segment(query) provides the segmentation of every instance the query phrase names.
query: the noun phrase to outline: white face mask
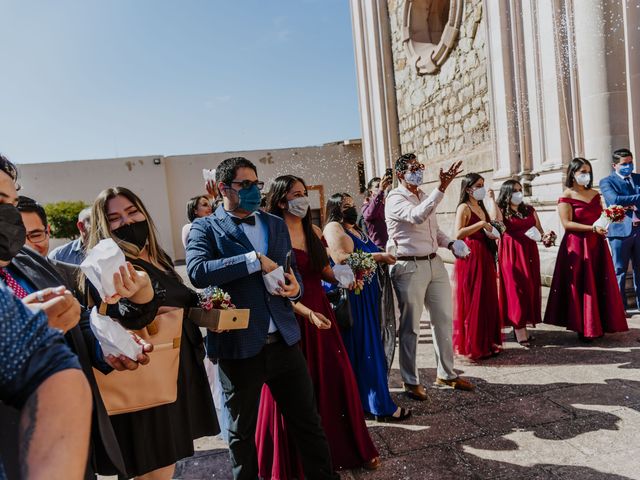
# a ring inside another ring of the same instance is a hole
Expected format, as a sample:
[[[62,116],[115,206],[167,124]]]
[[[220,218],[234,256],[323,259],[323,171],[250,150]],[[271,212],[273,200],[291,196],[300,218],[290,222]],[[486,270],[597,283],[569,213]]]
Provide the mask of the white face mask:
[[[591,177],[589,173],[582,173],[574,176],[575,179],[578,184],[582,186],[586,186],[590,183]]]
[[[472,195],[477,201],[481,201],[485,198],[486,194],[486,190],[484,186],[473,190]]]
[[[406,182],[411,185],[418,186],[420,186],[423,182],[423,170],[416,170],[418,171],[411,172],[407,172],[404,177]]]
[[[305,196],[299,197],[292,200],[288,201],[288,212],[300,218],[304,218],[309,210],[310,205],[309,198]]]
[[[523,202],[523,198],[524,196],[522,192],[514,192],[511,196],[511,203],[515,205],[518,205],[522,203]]]

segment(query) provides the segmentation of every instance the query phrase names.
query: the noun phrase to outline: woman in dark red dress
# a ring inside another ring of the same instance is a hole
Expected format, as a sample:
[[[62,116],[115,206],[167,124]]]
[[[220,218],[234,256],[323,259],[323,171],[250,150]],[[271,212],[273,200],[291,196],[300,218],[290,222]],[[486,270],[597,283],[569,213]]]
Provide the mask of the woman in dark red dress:
[[[592,189],[593,178],[590,161],[582,158],[574,158],[568,167],[565,184],[567,188],[558,202],[559,215],[563,226],[566,231],[559,248],[544,323],[562,326],[578,333],[579,337],[586,340],[599,337],[606,333],[619,332],[628,330],[624,309],[618,288],[611,255],[605,239],[606,229],[592,226],[602,213],[601,197],[599,193]]]
[[[298,268],[303,281],[304,293],[298,304],[294,305],[301,331],[300,345],[307,360],[309,370],[314,386],[317,406],[331,451],[333,465],[335,469],[363,467],[373,469],[380,465],[379,455],[368,433],[355,377],[329,302],[321,285],[321,279],[336,283],[324,246],[321,241],[322,232],[312,224],[306,188],[303,180],[294,176],[282,176],[275,180],[268,197],[268,211],[284,218],[288,227]],[[256,434],[260,477],[268,479],[304,478],[294,445],[288,435],[285,424],[266,385],[262,392]]]
[[[545,236],[535,209],[523,203],[522,185],[517,180],[507,180],[502,184],[496,205],[495,216],[497,220],[503,222],[506,228],[499,241],[498,261],[500,312],[502,324],[513,327],[516,339],[522,346],[529,347],[531,338],[526,329],[527,324],[533,326],[541,322],[541,290],[540,259],[537,242],[526,234],[532,229],[537,230],[541,240]]]
[[[464,240],[471,252],[466,258],[456,258],[454,269],[455,292],[454,299],[453,342],[455,353],[469,357],[472,361],[499,353],[501,344],[501,331],[497,287],[497,276],[495,264],[495,255],[497,248],[494,238],[490,238],[487,233],[492,236],[494,228],[490,223],[490,217],[483,203],[486,192],[483,177],[476,173],[469,173],[462,179],[460,199],[456,214],[455,238]]]

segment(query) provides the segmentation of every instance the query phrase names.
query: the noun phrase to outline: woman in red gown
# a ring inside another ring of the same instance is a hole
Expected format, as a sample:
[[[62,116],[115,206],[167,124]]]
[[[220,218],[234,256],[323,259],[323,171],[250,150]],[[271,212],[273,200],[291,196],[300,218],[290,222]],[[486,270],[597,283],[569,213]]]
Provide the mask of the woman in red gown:
[[[542,228],[537,214],[534,208],[523,203],[522,185],[517,180],[507,180],[502,184],[494,212],[497,220],[503,222],[506,228],[500,239],[498,256],[500,315],[503,324],[513,327],[516,340],[521,346],[529,347],[531,338],[526,329],[527,324],[533,326],[541,322],[541,291],[540,258],[537,243],[525,234],[532,229],[536,229],[542,238],[546,236]]]
[[[331,450],[332,462],[335,469],[364,467],[373,470],[380,465],[379,455],[368,433],[355,377],[329,302],[321,285],[321,280],[336,282],[324,246],[321,241],[322,231],[312,224],[306,188],[303,179],[288,175],[275,180],[268,197],[268,211],[284,218],[289,230],[296,261],[303,283],[304,295],[294,307],[301,330],[300,345],[305,356],[314,387],[318,411]],[[295,447],[287,433],[286,426],[266,384],[262,392],[256,434],[260,478],[279,480],[304,477]]]
[[[485,195],[484,178],[476,173],[469,173],[462,179],[460,200],[456,213],[456,226],[455,235],[457,239],[463,239],[471,251],[468,257],[455,259],[454,274],[455,289],[454,302],[453,343],[455,352],[475,360],[494,355],[499,353],[501,344],[501,329],[497,288],[497,276],[494,256],[497,250],[496,241],[488,236],[495,229],[490,223],[490,217],[483,203]]]
[[[574,158],[569,165],[566,177],[566,189],[558,201],[558,208],[561,221],[566,232],[559,247],[544,323],[563,326],[570,330],[577,332],[580,338],[586,340],[599,337],[606,333],[619,332],[628,330],[624,309],[617,284],[612,258],[605,239],[606,229],[592,226],[602,213],[601,197],[599,193],[592,189],[593,178],[590,161],[582,158]]]

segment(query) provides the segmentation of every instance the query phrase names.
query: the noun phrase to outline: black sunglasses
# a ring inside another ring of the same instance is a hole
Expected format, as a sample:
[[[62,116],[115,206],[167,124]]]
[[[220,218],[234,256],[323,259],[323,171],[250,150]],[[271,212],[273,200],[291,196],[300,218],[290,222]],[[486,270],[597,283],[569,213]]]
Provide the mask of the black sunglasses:
[[[261,181],[257,181],[253,182],[248,180],[244,180],[242,181],[232,181],[231,183],[233,184],[240,185],[241,189],[249,189],[253,186],[255,185],[258,189],[259,190],[263,190],[265,184]]]

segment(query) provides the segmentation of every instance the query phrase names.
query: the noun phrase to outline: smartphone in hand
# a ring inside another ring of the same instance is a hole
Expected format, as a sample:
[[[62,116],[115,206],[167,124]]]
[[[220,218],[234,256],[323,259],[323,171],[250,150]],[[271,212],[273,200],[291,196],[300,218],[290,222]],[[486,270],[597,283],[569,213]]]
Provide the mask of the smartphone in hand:
[[[285,260],[284,271],[286,273],[290,273],[291,265],[291,256],[292,252],[290,251],[289,251],[286,256]],[[286,284],[289,284],[289,280],[285,280]]]

